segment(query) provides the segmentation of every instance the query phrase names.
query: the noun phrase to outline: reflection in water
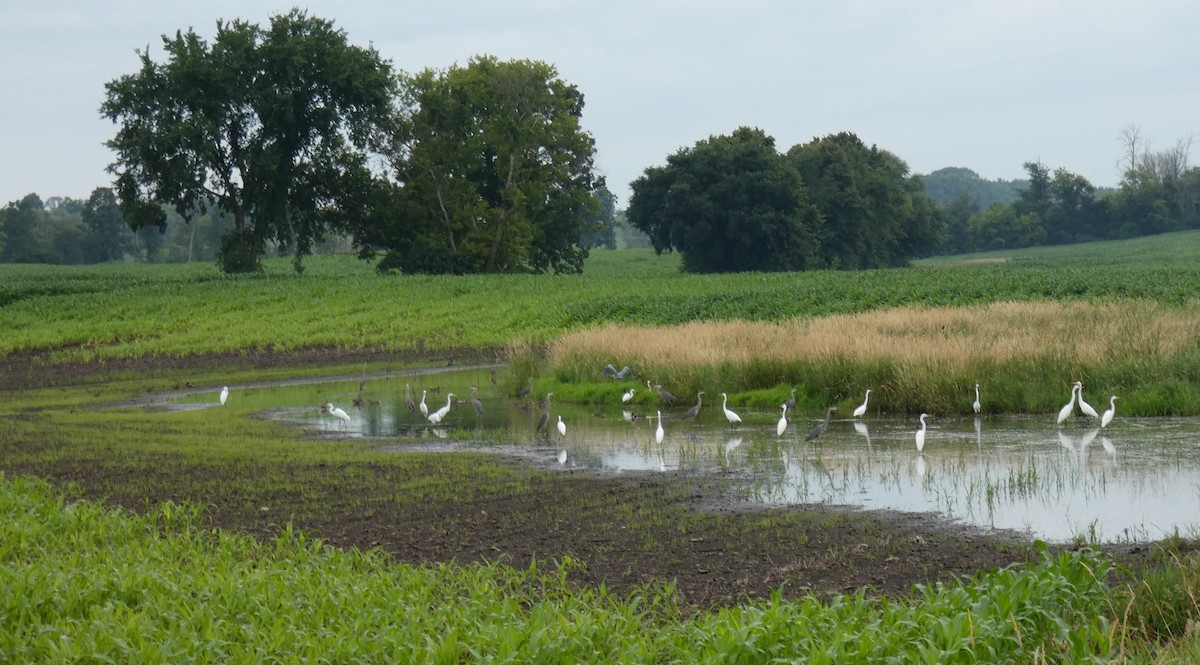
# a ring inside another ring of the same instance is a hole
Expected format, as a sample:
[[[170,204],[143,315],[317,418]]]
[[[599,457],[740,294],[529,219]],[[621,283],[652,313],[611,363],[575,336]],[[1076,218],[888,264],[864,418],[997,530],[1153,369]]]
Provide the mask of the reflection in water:
[[[573,434],[566,440],[551,428],[535,433],[540,408],[523,407],[490,387],[486,370],[370,379],[359,406],[345,408],[349,421],[333,417],[316,405],[349,404],[358,396],[356,375],[341,383],[238,389],[238,403],[341,436],[402,438],[387,445],[398,450],[436,442],[442,449],[495,450],[543,460],[548,467],[633,472],[722,473],[733,480],[741,496],[767,504],[828,503],[907,511],[936,512],[978,526],[1026,530],[1041,538],[1063,541],[1094,529],[1103,539],[1148,539],[1195,528],[1200,510],[1200,419],[1125,418],[1103,431],[1070,423],[1056,427],[1053,415],[1014,418],[942,415],[922,454],[915,452],[912,418],[836,419],[817,441],[805,442],[794,426],[775,436],[780,410],[742,408],[742,422],[732,431],[722,411],[701,411],[695,420],[678,420],[687,408],[671,407],[661,414],[630,404],[609,411],[555,404],[551,422],[556,425],[559,417]],[[451,407],[436,428],[404,404],[405,382],[430,402]],[[480,385],[479,396],[488,406],[482,414],[448,396]],[[818,415],[799,413],[793,419],[804,433]]]

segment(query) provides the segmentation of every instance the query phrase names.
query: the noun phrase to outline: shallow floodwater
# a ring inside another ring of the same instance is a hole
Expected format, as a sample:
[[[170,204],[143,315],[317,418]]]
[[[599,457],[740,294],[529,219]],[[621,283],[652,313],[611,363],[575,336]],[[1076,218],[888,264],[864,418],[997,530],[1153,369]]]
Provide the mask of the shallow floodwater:
[[[817,414],[799,414],[780,437],[775,434],[780,412],[734,407],[744,422],[731,426],[709,394],[697,420],[681,420],[694,399],[663,410],[663,442],[655,442],[657,403],[626,406],[588,407],[552,402],[549,426],[541,433],[534,432],[542,407],[497,393],[488,368],[368,379],[358,407],[358,379],[255,388],[232,387],[231,402],[314,429],[352,437],[407,438],[402,442],[383,442],[390,449],[487,450],[531,458],[556,468],[613,472],[680,472],[721,475],[745,498],[765,504],[824,503],[906,511],[935,512],[974,526],[1022,531],[1055,542],[1082,536],[1103,541],[1146,541],[1172,534],[1194,535],[1200,520],[1200,418],[1118,418],[1103,431],[1093,419],[1078,418],[1058,427],[1052,413],[1031,417],[930,417],[924,452],[915,447],[916,419],[869,414],[861,419],[835,416],[825,434],[807,443],[804,435],[821,420]],[[446,405],[448,392],[456,395],[445,419],[438,427],[404,407],[404,383],[411,383],[417,402],[423,394],[431,412]],[[327,401],[347,411],[348,423],[322,412],[318,405]],[[469,401],[469,385],[478,385],[485,410],[478,415]],[[198,405],[216,401],[216,392],[183,400]],[[568,430],[564,437],[555,428],[560,415]]]

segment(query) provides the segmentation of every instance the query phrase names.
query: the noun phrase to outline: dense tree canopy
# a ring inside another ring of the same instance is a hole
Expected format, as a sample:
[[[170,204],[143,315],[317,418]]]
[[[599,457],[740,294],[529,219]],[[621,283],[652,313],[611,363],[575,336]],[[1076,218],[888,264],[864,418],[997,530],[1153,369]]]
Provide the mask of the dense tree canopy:
[[[630,224],[649,235],[656,252],[679,250],[684,270],[694,272],[773,271],[801,270],[815,266],[817,212],[805,196],[805,187],[796,171],[775,148],[774,140],[759,129],[741,127],[730,135],[711,137],[668,157],[666,166],[650,168],[632,184],[632,194],[627,213]]]
[[[165,225],[165,204],[187,219],[203,212],[210,201],[233,217],[233,228],[222,241],[222,266],[229,271],[254,270],[268,240],[293,249],[298,264],[327,230],[356,230],[375,184],[364,152],[378,135],[393,128],[396,84],[390,65],[373,50],[350,45],[344,33],[327,21],[295,11],[273,17],[267,29],[246,22],[219,23],[211,45],[191,30],[162,38],[167,61],[153,62],[148,50],[140,52],[141,70],[109,82],[101,113],[119,126],[117,134],[108,144],[118,155],[110,169],[117,177],[117,194],[127,222],[135,228]]]
[[[380,269],[442,273],[554,271],[579,272],[587,252],[580,242],[586,219],[597,211],[596,191],[599,183],[593,172],[594,140],[579,125],[584,102],[581,91],[560,79],[555,69],[546,63],[526,60],[500,61],[492,57],[475,57],[464,67],[455,66],[446,71],[425,70],[405,81],[406,94],[414,110],[408,132],[400,136],[390,155],[399,184],[390,195],[389,215],[378,224],[376,243],[390,251]]]

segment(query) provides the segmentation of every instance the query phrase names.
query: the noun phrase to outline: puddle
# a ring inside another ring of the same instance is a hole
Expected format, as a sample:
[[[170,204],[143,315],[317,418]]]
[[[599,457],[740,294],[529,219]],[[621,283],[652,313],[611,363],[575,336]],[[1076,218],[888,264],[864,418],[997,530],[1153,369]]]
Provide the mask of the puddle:
[[[987,528],[1020,530],[1050,541],[1068,541],[1080,535],[1107,542],[1155,540],[1171,534],[1195,535],[1200,521],[1200,418],[1118,418],[1104,431],[1092,420],[1079,419],[1056,427],[1053,413],[1035,417],[931,417],[922,453],[915,450],[916,419],[869,416],[863,419],[836,418],[816,441],[804,442],[805,434],[822,419],[820,414],[802,414],[777,436],[778,411],[734,407],[743,422],[730,426],[717,403],[706,402],[697,419],[682,420],[691,402],[664,410],[662,442],[656,441],[655,405],[588,407],[553,402],[548,427],[535,432],[542,407],[497,394],[489,367],[368,379],[358,405],[359,378],[270,386],[231,386],[230,402],[337,437],[406,437],[402,443],[384,442],[385,448],[397,450],[493,450],[552,467],[610,473],[671,471],[726,476],[743,498],[769,505],[823,503],[915,512],[937,512],[964,523]],[[450,392],[455,396],[444,420],[436,426],[404,406],[404,385],[408,382],[418,403],[423,393],[430,412],[445,406]],[[189,395],[175,402],[175,408],[216,407],[217,392]],[[329,402],[347,411],[348,422],[325,414],[318,405]],[[469,401],[471,384],[478,386],[484,412],[477,413]],[[564,437],[555,428],[560,415],[568,430]]]

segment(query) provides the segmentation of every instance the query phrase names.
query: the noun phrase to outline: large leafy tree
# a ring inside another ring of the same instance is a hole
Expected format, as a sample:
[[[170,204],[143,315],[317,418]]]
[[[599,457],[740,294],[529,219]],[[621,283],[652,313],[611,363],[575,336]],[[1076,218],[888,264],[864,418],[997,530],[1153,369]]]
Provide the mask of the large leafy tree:
[[[935,206],[925,197],[923,182],[909,174],[907,165],[892,153],[873,146],[867,147],[855,134],[842,132],[793,147],[787,155],[802,177],[811,199],[821,212],[822,226],[820,234],[821,256],[832,268],[855,269],[902,266],[909,258],[932,252],[944,234],[944,225]]]
[[[118,154],[110,169],[116,176],[116,191],[126,218],[134,229],[165,226],[164,205],[173,206],[185,219],[202,213],[211,201],[234,218],[234,229],[222,240],[222,267],[228,271],[254,270],[268,240],[295,251],[296,267],[327,230],[362,232],[355,224],[362,219],[375,182],[365,154],[374,139],[392,129],[396,81],[390,65],[372,49],[353,46],[332,23],[296,10],[272,17],[267,29],[245,22],[219,23],[211,45],[191,30],[162,38],[165,62],[152,61],[148,50],[140,52],[141,70],[109,82],[101,113],[120,127],[108,144]]]
[[[115,194],[111,188],[102,187],[94,189],[81,210],[82,223],[89,232],[89,245],[86,249],[86,255],[89,262],[99,262],[122,259],[132,247],[133,235],[124,220]]]
[[[578,89],[560,79],[555,69],[546,63],[526,60],[506,61],[483,55],[446,71],[425,70],[404,82],[408,101],[414,109],[409,129],[392,148],[391,159],[398,181],[389,198],[390,212],[376,241],[390,251],[379,267],[410,272],[456,273],[545,271],[578,272],[587,253],[580,240],[586,219],[598,210],[594,193],[603,182],[593,174],[594,140],[579,126],[585,99]]]
[[[649,235],[656,252],[679,250],[685,272],[783,271],[802,270],[816,266],[815,233],[819,219],[816,210],[808,201],[799,174],[775,148],[774,140],[759,129],[741,127],[729,135],[711,137],[668,157],[666,166],[649,168],[631,185],[632,194],[626,215],[632,225]]]

